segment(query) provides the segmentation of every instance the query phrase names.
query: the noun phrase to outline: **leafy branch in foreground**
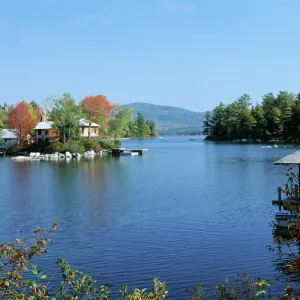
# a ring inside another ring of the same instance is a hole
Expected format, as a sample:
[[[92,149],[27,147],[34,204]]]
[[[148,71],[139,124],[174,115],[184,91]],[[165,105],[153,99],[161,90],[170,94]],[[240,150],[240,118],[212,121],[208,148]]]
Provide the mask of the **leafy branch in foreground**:
[[[123,287],[123,289],[120,294],[124,297],[121,299],[132,300],[164,300],[167,298],[168,292],[168,288],[166,284],[166,283],[160,281],[155,277],[154,276],[153,283],[153,288],[151,292],[149,293],[148,294],[146,289],[142,289],[142,290],[135,288],[132,293],[130,293],[127,286]]]
[[[0,296],[4,297],[8,297],[11,299],[24,299],[21,297],[29,298],[27,297],[37,295],[41,297],[47,296],[47,287],[44,283],[48,276],[42,274],[42,270],[38,270],[37,266],[31,263],[34,257],[41,256],[47,253],[47,245],[52,243],[52,238],[55,234],[59,224],[55,221],[50,230],[42,230],[39,226],[33,233],[35,237],[31,239],[18,237],[14,242],[10,241],[5,243],[0,244]],[[25,273],[30,271],[37,276],[37,281],[31,280],[27,280],[25,277]]]
[[[56,262],[60,270],[61,282],[51,289],[50,288],[51,279],[34,263],[34,259],[47,254],[47,246],[52,243],[52,238],[55,234],[59,225],[55,220],[50,230],[43,230],[39,227],[34,231],[32,238],[24,238],[19,235],[13,243],[11,241],[0,244],[0,299],[49,300],[61,299],[66,300],[88,299],[107,300],[111,300],[111,284],[100,285],[95,281],[91,275],[88,275],[71,267],[65,260],[58,258]],[[242,299],[247,300],[270,299],[275,299],[266,296],[271,283],[261,279],[255,281],[247,275],[243,276],[237,276],[231,280],[227,279],[222,283],[218,284],[214,290],[211,289],[208,293],[199,285],[194,288],[187,299],[192,300],[216,299],[223,300],[237,300]],[[152,290],[140,289],[135,288],[131,292],[128,287],[123,287],[119,294],[119,300],[164,300],[168,298],[168,287],[166,283],[160,281],[154,276]],[[281,299],[300,299],[299,294],[290,287],[286,287],[285,294]],[[53,277],[60,274],[56,273]]]

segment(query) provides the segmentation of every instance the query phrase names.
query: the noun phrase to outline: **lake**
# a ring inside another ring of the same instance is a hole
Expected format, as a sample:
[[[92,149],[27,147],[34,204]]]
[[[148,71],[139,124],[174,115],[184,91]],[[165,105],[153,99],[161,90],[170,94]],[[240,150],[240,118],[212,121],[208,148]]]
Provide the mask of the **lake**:
[[[276,207],[272,207],[271,201],[276,198],[276,188],[285,182],[285,168],[280,166],[274,166],[272,162],[285,155],[292,153],[293,149],[267,149],[257,145],[239,145],[204,142],[202,137],[193,137],[197,141],[188,141],[190,137],[184,136],[140,141],[123,141],[123,147],[141,147],[150,149],[143,156],[97,157],[93,160],[85,160],[66,162],[18,162],[6,157],[0,159],[0,189],[1,209],[0,234],[2,242],[13,235],[12,230],[22,229],[29,230],[38,226],[49,227],[54,218],[58,218],[60,225],[54,244],[49,247],[45,267],[50,273],[55,271],[55,259],[61,256],[75,267],[91,274],[101,283],[112,283],[117,290],[126,284],[139,288],[151,286],[151,279],[155,275],[168,283],[171,299],[185,299],[186,288],[190,288],[199,282],[206,287],[213,286],[224,278],[240,272],[273,280],[277,274],[275,270],[275,254],[268,251],[265,247],[273,242],[271,225]]]

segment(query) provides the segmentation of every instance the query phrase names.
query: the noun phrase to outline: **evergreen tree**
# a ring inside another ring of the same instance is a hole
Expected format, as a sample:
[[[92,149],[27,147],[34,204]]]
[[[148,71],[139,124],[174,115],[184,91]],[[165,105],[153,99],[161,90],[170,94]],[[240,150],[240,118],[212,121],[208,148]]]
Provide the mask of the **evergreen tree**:
[[[138,138],[142,138],[146,137],[147,131],[148,131],[148,127],[146,123],[146,121],[144,117],[141,113],[138,113],[137,116],[136,120],[137,132],[137,136]]]
[[[210,124],[209,134],[216,138],[225,139],[245,138],[274,139],[281,139],[283,140],[292,139],[300,135],[300,94],[296,96],[291,93],[284,91],[280,91],[276,97],[273,93],[264,94],[261,105],[252,106],[250,96],[245,94],[232,103],[227,105],[220,103],[213,111],[213,116],[206,115],[204,123],[204,133],[208,131],[207,124]]]

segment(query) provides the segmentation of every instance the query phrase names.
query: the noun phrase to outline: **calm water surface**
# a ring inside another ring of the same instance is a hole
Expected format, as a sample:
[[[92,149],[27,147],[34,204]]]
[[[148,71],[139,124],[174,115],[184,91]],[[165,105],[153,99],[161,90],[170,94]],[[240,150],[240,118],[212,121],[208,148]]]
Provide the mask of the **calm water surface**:
[[[272,280],[277,275],[275,271],[275,256],[264,247],[272,242],[272,230],[269,224],[273,220],[275,208],[270,203],[275,196],[276,187],[285,182],[284,167],[273,166],[272,162],[281,156],[291,153],[294,149],[264,149],[257,145],[238,145],[206,143],[198,136],[195,142],[188,141],[189,137],[166,137],[162,139],[143,141],[123,141],[123,147],[141,147],[150,149],[144,156],[126,157],[99,157],[94,160],[84,160],[67,162],[17,162],[7,158],[0,158],[0,195],[1,205],[0,234],[1,240],[6,240],[14,229],[31,229],[39,225],[47,228],[56,217],[61,225],[54,244],[49,249],[46,265],[49,272],[55,272],[55,261],[57,257],[65,258],[75,267],[92,274],[102,283],[113,283],[116,289],[126,284],[138,287],[148,287],[154,274],[169,283],[171,299],[182,299],[186,294],[185,290],[200,282],[205,286],[213,286],[225,277],[245,272]]]

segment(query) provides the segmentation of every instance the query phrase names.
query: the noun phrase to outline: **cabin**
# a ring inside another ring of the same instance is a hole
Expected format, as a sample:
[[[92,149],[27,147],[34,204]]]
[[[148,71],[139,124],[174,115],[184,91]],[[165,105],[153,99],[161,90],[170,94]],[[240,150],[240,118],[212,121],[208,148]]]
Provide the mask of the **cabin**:
[[[35,133],[35,140],[37,143],[46,142],[50,141],[50,131],[53,125],[53,122],[51,121],[46,121],[42,122],[39,122],[34,129]]]
[[[34,129],[35,133],[35,141],[38,143],[50,141],[50,130],[52,129],[54,122],[50,121],[42,121],[44,122],[39,122]],[[100,125],[97,124],[93,122],[89,122],[89,121],[82,118],[79,121],[79,132],[82,137],[84,137],[88,138],[89,136],[89,126],[90,128],[90,137],[95,138],[99,136],[99,133]]]
[[[18,138],[16,133],[16,129],[2,129],[0,132],[0,148],[4,149],[8,149],[13,146],[17,144],[18,142]]]
[[[81,136],[84,137],[89,137],[89,126],[90,128],[90,137],[98,137],[99,135],[99,133],[100,125],[97,124],[93,122],[89,122],[89,121],[82,118],[82,119],[79,120],[79,131]]]

